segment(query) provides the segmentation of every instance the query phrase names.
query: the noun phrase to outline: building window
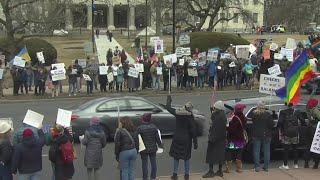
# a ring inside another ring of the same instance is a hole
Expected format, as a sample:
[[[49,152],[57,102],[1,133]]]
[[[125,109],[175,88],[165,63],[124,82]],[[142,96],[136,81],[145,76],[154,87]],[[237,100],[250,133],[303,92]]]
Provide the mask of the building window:
[[[258,13],[253,13],[252,20],[253,18],[253,23],[258,23]]]
[[[238,23],[239,19],[239,14],[238,13],[234,13],[234,16],[233,23]]]

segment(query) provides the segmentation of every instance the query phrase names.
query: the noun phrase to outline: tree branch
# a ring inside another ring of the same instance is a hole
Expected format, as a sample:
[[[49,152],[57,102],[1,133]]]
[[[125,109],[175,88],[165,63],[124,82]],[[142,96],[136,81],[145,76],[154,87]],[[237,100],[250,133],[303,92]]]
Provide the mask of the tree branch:
[[[8,7],[9,10],[12,10],[20,6],[34,3],[35,2],[40,1],[38,0],[27,0],[29,1],[24,1],[20,2]]]

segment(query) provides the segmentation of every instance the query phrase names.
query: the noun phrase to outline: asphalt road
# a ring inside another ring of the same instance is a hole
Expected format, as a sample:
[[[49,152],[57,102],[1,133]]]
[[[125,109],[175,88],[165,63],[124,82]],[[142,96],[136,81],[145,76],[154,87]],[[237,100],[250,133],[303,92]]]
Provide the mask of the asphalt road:
[[[57,108],[70,109],[83,103],[88,100],[78,99],[69,100],[71,99],[54,100],[31,102],[18,102],[0,103],[0,117],[10,117],[14,119],[14,125],[15,129],[21,127],[23,119],[27,110],[30,109],[45,115],[44,124],[53,124],[56,118]],[[192,95],[180,95],[173,97],[173,104],[183,104],[189,101],[193,102],[194,106],[202,112],[209,118],[209,107],[211,96],[211,94],[194,94]],[[107,177],[107,179],[117,179],[118,175],[118,172],[116,168],[116,162],[114,154],[114,147],[113,143],[109,143],[104,150],[104,165],[100,171],[101,177]],[[207,143],[207,139],[206,135],[199,138],[199,149],[193,152],[191,162],[191,172],[194,173],[204,172],[207,168],[205,162],[205,158]],[[166,176],[172,174],[172,169],[173,159],[167,154],[171,144],[171,139],[169,138],[164,139],[165,151],[163,154],[158,155],[158,176]],[[84,149],[80,145],[76,145],[76,150],[79,158],[75,162],[75,167],[76,171],[73,179],[78,180],[83,180],[87,179],[86,170],[83,163]],[[222,92],[217,95],[217,99],[228,100],[237,98],[256,97],[262,96],[258,93],[249,91],[235,91],[231,92]],[[51,175],[51,165],[47,157],[48,151],[48,147],[43,148],[43,168],[42,173],[43,177],[40,179],[49,179],[47,175]],[[156,96],[154,97],[146,97],[146,98],[155,102],[162,103],[166,102],[166,96]],[[141,177],[141,161],[139,157],[137,163],[136,177]],[[276,162],[271,165],[275,167],[281,162]],[[245,168],[252,168],[252,165],[246,165]],[[182,173],[183,166],[181,163],[180,172]]]

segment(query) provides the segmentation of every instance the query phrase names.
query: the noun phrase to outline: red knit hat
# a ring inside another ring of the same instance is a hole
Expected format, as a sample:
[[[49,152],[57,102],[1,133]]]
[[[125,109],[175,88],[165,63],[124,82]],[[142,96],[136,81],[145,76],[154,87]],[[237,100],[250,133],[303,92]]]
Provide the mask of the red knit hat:
[[[141,121],[145,123],[147,123],[151,122],[151,115],[152,117],[151,113],[145,113],[142,117]]]
[[[238,103],[238,104],[235,105],[235,112],[243,112],[243,111],[246,107],[246,105]]]
[[[307,107],[308,109],[312,109],[316,107],[318,104],[318,100],[313,98],[309,99],[307,103]]]
[[[23,138],[25,138],[33,136],[33,131],[30,129],[25,129],[23,132]]]

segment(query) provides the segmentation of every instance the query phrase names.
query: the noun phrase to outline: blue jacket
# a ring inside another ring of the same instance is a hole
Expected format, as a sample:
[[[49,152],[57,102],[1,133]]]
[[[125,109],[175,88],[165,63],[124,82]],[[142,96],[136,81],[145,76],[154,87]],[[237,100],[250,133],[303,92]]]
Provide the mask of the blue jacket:
[[[216,74],[216,62],[212,61],[210,62],[209,62],[207,66],[208,68],[208,73],[209,77],[215,76]]]

